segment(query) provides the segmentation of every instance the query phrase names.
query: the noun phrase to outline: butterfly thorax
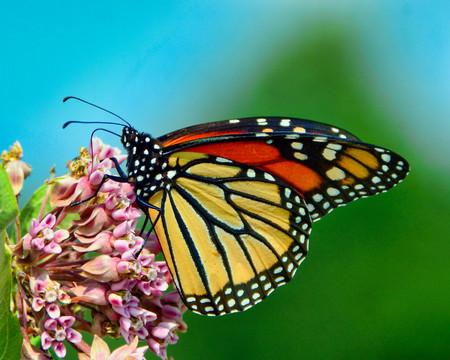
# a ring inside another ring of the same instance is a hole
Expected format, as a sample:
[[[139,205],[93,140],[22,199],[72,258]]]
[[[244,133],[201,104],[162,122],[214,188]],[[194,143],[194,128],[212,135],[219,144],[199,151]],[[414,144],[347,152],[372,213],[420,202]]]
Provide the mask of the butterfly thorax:
[[[152,138],[149,134],[137,131],[129,127],[124,127],[121,140],[124,147],[128,153],[127,166],[127,174],[129,182],[133,185],[136,195],[145,200],[149,198],[153,193],[161,189],[165,184],[163,180],[164,176],[164,170],[167,165],[166,159],[162,154],[162,144],[156,139]]]

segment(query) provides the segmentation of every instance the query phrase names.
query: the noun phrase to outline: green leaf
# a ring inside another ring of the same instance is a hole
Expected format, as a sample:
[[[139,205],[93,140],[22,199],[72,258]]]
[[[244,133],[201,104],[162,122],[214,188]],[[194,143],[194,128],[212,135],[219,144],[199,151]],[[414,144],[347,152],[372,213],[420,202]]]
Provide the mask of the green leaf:
[[[0,167],[0,232],[2,232],[13,220],[19,213],[19,211],[16,198],[13,191],[12,186],[10,182],[6,172],[2,165]]]
[[[20,353],[22,341],[22,335],[19,324],[19,320],[10,312],[11,290],[12,285],[11,264],[11,252],[5,245],[5,231],[2,230],[0,242],[0,303],[0,360],[13,360],[20,359]]]
[[[20,226],[21,236],[27,233],[30,225],[31,219],[35,218],[37,219],[49,185],[43,185],[34,193],[26,204],[23,208],[20,213]],[[52,209],[48,201],[44,211],[44,215]]]

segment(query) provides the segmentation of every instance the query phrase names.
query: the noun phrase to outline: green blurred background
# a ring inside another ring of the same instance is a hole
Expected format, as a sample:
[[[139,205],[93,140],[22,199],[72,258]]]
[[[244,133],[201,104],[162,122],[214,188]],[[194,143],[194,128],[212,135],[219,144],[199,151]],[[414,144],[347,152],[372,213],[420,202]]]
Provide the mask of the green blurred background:
[[[450,358],[450,262],[449,209],[450,37],[448,1],[290,1],[266,1],[188,2],[138,1],[127,4],[111,1],[64,3],[53,1],[2,5],[0,28],[3,35],[3,54],[0,60],[2,130],[0,144],[3,150],[18,138],[24,147],[26,161],[35,168],[22,194],[25,199],[43,182],[54,163],[58,174],[64,173],[65,162],[77,155],[78,147],[87,145],[92,127],[77,125],[62,131],[61,124],[69,120],[107,120],[108,116],[78,102],[62,104],[61,98],[72,94],[96,103],[123,116],[137,128],[158,135],[192,124],[238,117],[275,115],[308,118],[345,128],[366,141],[394,150],[409,160],[412,170],[406,181],[387,194],[363,200],[336,211],[314,225],[310,243],[310,254],[293,281],[247,312],[212,319],[186,312],[185,319],[190,329],[168,353],[176,359],[397,359]],[[103,140],[120,145],[115,138],[105,134]]]

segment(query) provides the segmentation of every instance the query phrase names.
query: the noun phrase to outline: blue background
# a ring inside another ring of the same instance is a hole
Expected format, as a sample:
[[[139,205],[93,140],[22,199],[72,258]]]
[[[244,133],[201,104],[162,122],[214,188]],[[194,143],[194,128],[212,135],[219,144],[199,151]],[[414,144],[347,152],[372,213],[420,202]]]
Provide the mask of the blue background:
[[[133,1],[21,2],[0,4],[0,30],[2,37],[0,113],[2,117],[1,150],[19,139],[25,151],[25,161],[34,167],[22,193],[25,201],[48,176],[49,169],[55,164],[58,176],[64,173],[66,161],[77,155],[79,146],[87,146],[92,126],[76,124],[62,131],[61,125],[68,120],[114,120],[110,116],[79,102],[60,102],[68,94],[91,101],[126,118],[136,128],[156,136],[192,124],[238,117],[276,115],[309,118],[343,127],[365,140],[397,151],[411,161],[412,173],[404,183],[386,195],[361,201],[339,210],[316,225],[311,237],[310,254],[295,279],[257,307],[242,314],[213,319],[186,314],[189,330],[168,353],[179,359],[245,359],[400,358],[444,357],[450,355],[449,264],[449,210],[450,50],[449,3],[445,1],[263,1]],[[120,146],[117,138],[102,133],[103,140]]]

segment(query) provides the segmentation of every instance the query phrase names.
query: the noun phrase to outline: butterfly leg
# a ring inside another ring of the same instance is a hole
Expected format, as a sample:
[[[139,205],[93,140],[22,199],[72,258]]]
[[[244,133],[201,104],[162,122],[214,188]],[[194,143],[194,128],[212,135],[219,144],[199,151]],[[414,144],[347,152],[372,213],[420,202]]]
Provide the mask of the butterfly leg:
[[[152,222],[150,228],[147,233],[143,243],[138,251],[135,255],[135,259],[136,258],[139,256],[143,249],[148,239],[160,217],[161,213],[162,212],[159,212],[154,222]],[[143,226],[140,232],[139,236],[142,236],[144,230],[149,220],[149,216],[150,215],[146,214],[146,218],[144,222]]]
[[[139,237],[140,236],[142,237],[145,227],[146,227],[149,220],[149,216],[147,215],[145,218],[144,224],[143,224],[141,229],[139,233]]]
[[[143,200],[138,196],[136,198],[136,204],[137,202],[139,208],[145,213],[146,217],[143,225],[141,230],[139,234],[141,237],[149,221],[151,222],[150,218],[148,214],[148,208],[153,209],[158,211],[158,214],[154,222],[152,222],[150,228],[147,233],[141,248],[139,250],[135,256],[137,257],[140,253],[145,245],[145,244],[154,228],[156,224],[160,217],[161,212],[161,208],[159,208],[151,204],[150,204]]]

